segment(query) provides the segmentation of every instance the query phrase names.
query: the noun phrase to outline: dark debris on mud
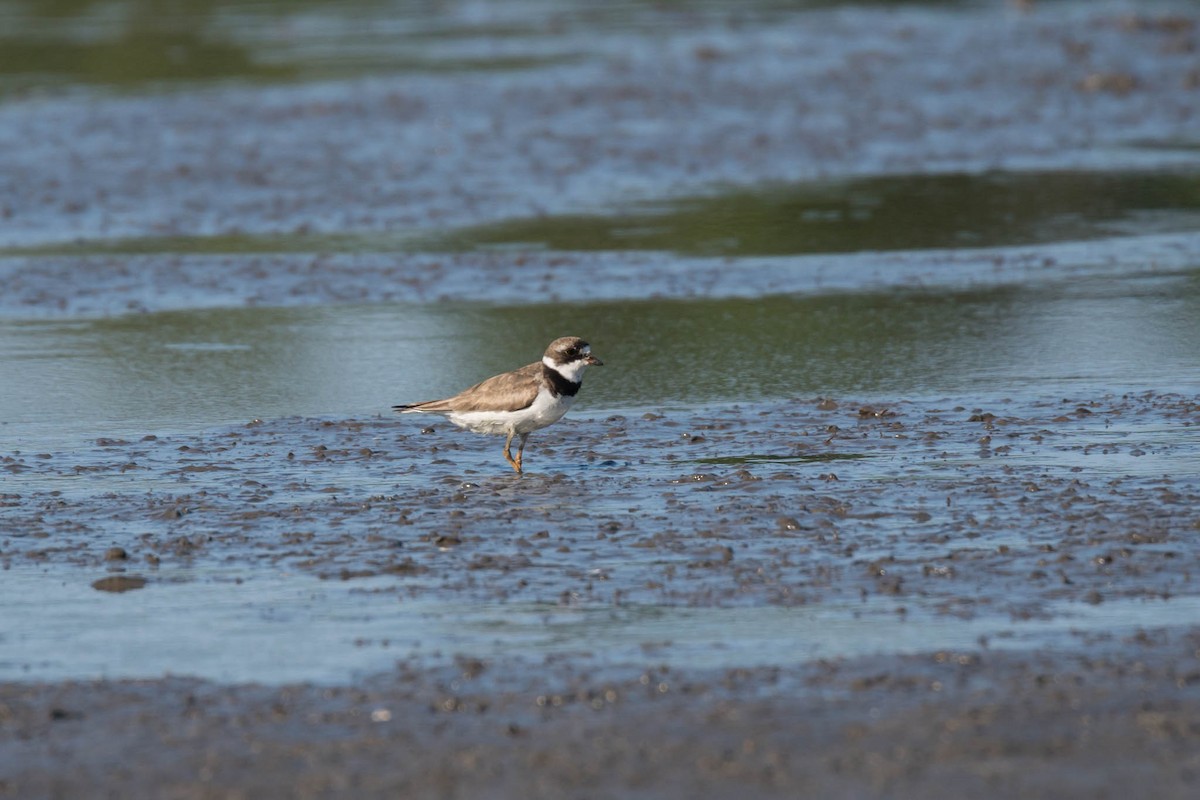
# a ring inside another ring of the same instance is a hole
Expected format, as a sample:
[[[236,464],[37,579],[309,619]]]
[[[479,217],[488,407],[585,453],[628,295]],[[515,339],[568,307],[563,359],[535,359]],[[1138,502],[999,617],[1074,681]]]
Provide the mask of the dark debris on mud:
[[[1193,468],[1200,445],[1200,406],[1193,397],[1150,394],[976,408],[908,402],[868,405],[821,399],[678,413],[621,414],[560,424],[534,438],[527,453],[528,474],[514,476],[500,458],[498,442],[441,425],[425,430],[388,417],[359,420],[284,419],[205,434],[123,440],[102,439],[73,452],[2,455],[0,560],[6,566],[34,563],[73,565],[112,574],[137,573],[152,581],[161,567],[196,566],[237,569],[283,565],[334,580],[393,575],[397,592],[461,599],[589,604],[790,605],[878,596],[966,618],[983,611],[1027,619],[1059,600],[1099,603],[1117,597],[1163,598],[1194,593],[1195,535],[1200,529],[1200,477]]]
[[[502,665],[467,658],[438,671],[406,670],[351,687],[281,686],[223,686],[182,677],[148,681],[0,684],[0,797],[56,796],[105,791],[125,797],[337,796],[542,797],[922,797],[1004,796],[1033,798],[1135,796],[1191,798],[1200,768],[1200,709],[1194,691],[1200,683],[1200,633],[1151,631],[1091,648],[1087,654],[940,651],[918,656],[823,662],[793,667],[709,671],[656,667],[618,677],[600,678],[569,664],[550,662]],[[508,677],[499,689],[491,673],[503,669]]]

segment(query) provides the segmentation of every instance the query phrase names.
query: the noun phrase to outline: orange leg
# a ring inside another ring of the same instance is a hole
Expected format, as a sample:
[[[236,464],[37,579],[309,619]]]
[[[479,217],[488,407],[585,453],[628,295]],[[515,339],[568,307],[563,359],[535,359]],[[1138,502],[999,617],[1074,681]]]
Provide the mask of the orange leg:
[[[528,433],[520,435],[520,441],[515,459],[516,466],[518,473],[522,472],[522,464],[523,450],[529,435]]]
[[[512,441],[516,432],[510,432],[507,436],[504,448],[504,456],[506,460],[518,474],[522,474],[521,455],[524,444],[525,436],[522,437],[516,458],[513,457],[510,451]]]

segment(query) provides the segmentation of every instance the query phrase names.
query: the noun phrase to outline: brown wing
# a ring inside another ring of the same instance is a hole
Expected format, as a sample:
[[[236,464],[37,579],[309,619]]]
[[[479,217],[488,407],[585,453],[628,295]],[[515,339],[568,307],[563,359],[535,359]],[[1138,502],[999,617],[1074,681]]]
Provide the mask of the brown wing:
[[[543,366],[541,362],[536,362],[512,372],[491,377],[449,398],[395,407],[399,410],[438,413],[484,411],[514,411],[526,408],[533,403],[538,393]]]

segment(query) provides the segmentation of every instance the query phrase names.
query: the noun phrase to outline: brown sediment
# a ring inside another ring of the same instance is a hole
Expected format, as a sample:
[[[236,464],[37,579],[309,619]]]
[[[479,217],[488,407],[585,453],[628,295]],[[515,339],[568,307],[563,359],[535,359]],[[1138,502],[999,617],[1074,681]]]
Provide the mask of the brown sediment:
[[[406,670],[350,687],[288,686],[225,686],[181,678],[148,681],[0,684],[0,798],[111,794],[127,797],[327,796],[552,797],[819,797],[1116,796],[1149,793],[1162,798],[1191,798],[1200,761],[1198,633],[1145,632],[1135,639],[1094,643],[1080,653],[941,652],[911,657],[885,657],[780,668],[703,671],[660,667],[611,679],[594,679],[578,664],[497,664],[469,661],[435,673]]]

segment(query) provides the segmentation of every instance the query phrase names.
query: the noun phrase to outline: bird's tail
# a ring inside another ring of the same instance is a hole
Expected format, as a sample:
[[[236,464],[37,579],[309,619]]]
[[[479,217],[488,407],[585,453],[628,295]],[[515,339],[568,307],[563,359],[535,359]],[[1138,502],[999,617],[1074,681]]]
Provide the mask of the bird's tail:
[[[399,413],[414,413],[439,412],[443,410],[436,407],[441,401],[427,401],[411,404],[401,404],[392,406],[393,410]]]

